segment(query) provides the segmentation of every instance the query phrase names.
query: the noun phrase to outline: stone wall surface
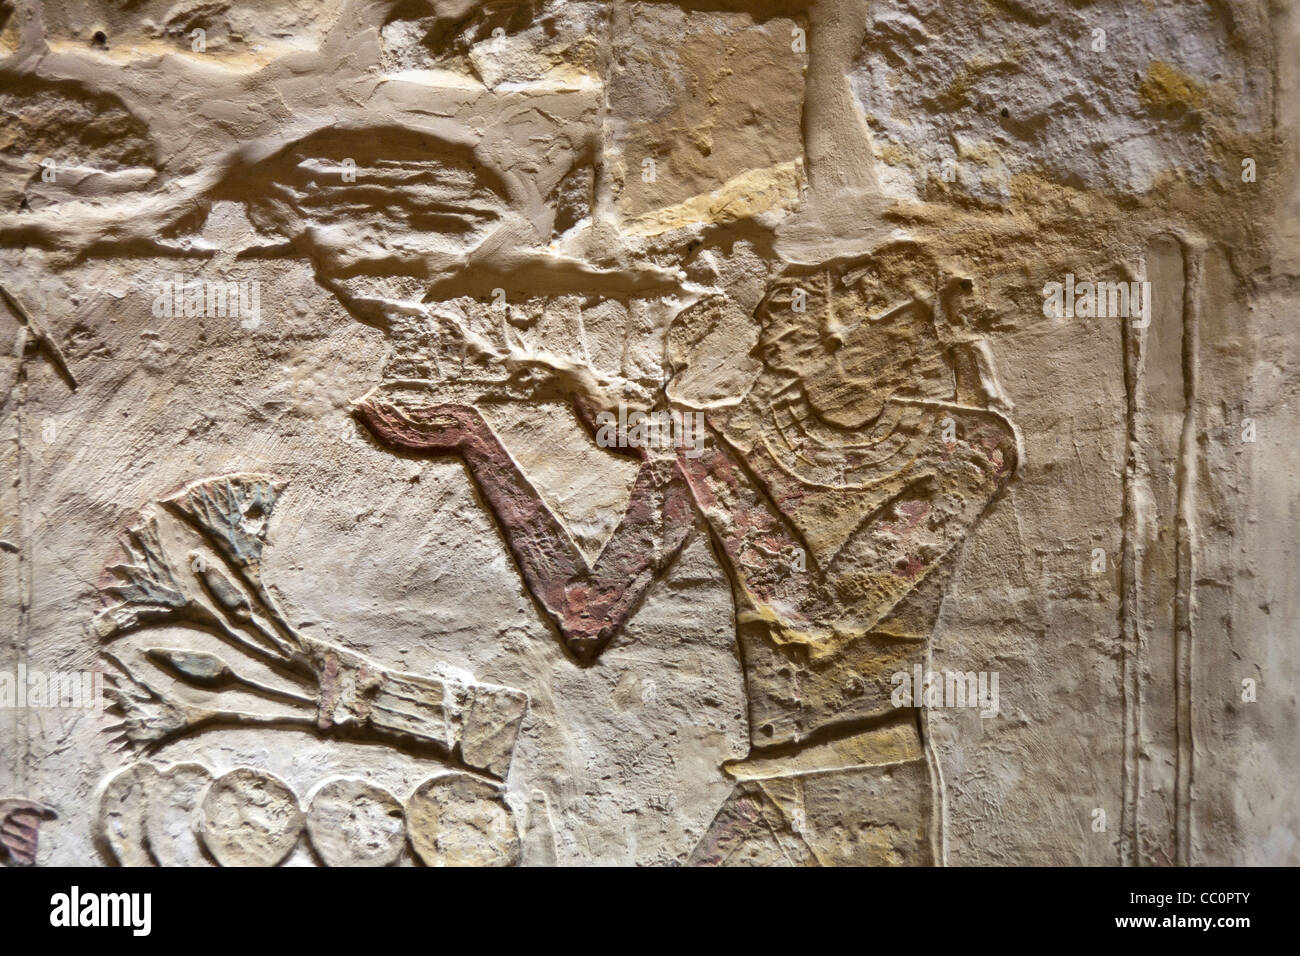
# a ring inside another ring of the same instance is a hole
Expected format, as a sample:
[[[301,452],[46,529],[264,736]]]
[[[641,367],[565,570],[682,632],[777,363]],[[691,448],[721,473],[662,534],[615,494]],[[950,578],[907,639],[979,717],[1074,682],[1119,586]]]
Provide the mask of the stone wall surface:
[[[0,0],[0,860],[11,865],[1233,865],[1300,863],[1300,669],[1293,632],[1300,617],[1300,429],[1300,8],[1288,1],[828,0]]]

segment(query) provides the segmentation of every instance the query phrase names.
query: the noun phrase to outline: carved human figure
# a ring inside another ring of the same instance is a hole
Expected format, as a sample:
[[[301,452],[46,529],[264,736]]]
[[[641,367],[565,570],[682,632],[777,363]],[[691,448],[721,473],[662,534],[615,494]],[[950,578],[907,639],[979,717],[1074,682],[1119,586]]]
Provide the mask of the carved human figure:
[[[475,389],[440,380],[436,354],[459,346],[461,370],[473,366],[506,399],[566,396],[593,434],[597,415],[644,383],[610,383],[575,361],[517,351],[506,333],[502,349],[460,324],[435,308],[441,297],[485,299],[497,282],[531,290],[534,297],[594,294],[618,301],[684,295],[677,272],[652,265],[598,267],[551,253],[537,224],[519,212],[519,188],[485,171],[471,150],[413,130],[386,128],[366,133],[373,159],[341,169],[359,145],[356,130],[322,130],[231,173],[255,226],[286,241],[262,253],[306,255],[320,281],[358,318],[390,331],[395,344],[389,380],[359,406],[359,415],[380,440],[397,451],[460,457],[493,514],[531,594],[577,663],[591,663],[623,626],[696,528],[704,528],[731,583],[748,707],[750,754],[725,768],[738,783],[691,857],[696,862],[924,863],[933,860],[932,783],[918,710],[893,707],[891,676],[923,662],[957,545],[1006,485],[1018,462],[1016,444],[985,354],[963,328],[958,307],[969,283],[944,276],[918,245],[895,242],[861,259],[785,269],[758,306],[757,374],[730,399],[693,407],[678,384],[690,373],[690,351],[670,358],[660,409],[705,413],[704,433],[687,448],[624,448],[640,465],[626,512],[595,562],[588,561],[475,406]],[[711,297],[688,308],[676,321],[684,329],[710,322],[729,302]],[[407,342],[426,348],[419,326],[440,321],[429,355],[407,353]]]
[[[1018,462],[1015,430],[996,409],[1001,400],[986,356],[961,327],[957,306],[970,282],[944,278],[916,245],[899,242],[858,261],[788,271],[770,287],[758,310],[760,371],[741,397],[709,407],[703,446],[624,449],[642,460],[627,510],[596,562],[588,563],[476,408],[460,404],[419,404],[378,391],[359,405],[359,415],[383,442],[404,452],[460,456],[494,516],[529,590],[577,661],[589,662],[607,645],[701,520],[731,583],[750,724],[750,754],[726,768],[738,785],[691,857],[694,862],[931,863],[931,785],[918,709],[893,707],[891,675],[923,662],[957,545],[1006,485]],[[557,383],[570,389],[578,418],[592,428],[603,397],[580,376],[565,375]],[[683,313],[679,323],[708,322],[719,301],[707,299]],[[679,378],[689,370],[689,357],[675,369]]]
[[[620,448],[641,462],[627,510],[596,561],[588,561],[471,401],[421,401],[419,383],[380,389],[358,409],[378,438],[397,451],[461,457],[500,528],[528,589],[578,663],[590,663],[610,643],[697,528],[705,529],[730,580],[748,705],[750,754],[726,767],[737,785],[690,858],[695,862],[923,863],[932,860],[931,783],[919,711],[892,706],[890,676],[923,660],[957,545],[1008,482],[1017,462],[1016,444],[981,352],[962,337],[955,307],[963,286],[944,279],[919,248],[900,243],[860,260],[785,271],[757,308],[759,373],[733,400],[707,406],[705,436],[693,435],[692,448]],[[187,256],[192,249],[158,241],[184,232],[199,200],[240,200],[257,231],[285,241],[244,250],[251,255],[307,257],[319,281],[357,318],[390,331],[429,318],[428,304],[456,296],[486,297],[501,282],[548,295],[673,296],[681,293],[676,272],[619,251],[586,257],[549,248],[554,219],[532,174],[493,172],[475,132],[446,139],[430,130],[336,124],[275,148],[261,143],[184,186],[191,194],[152,201],[130,218],[115,210],[77,230],[87,248],[137,251],[142,239]],[[870,220],[849,197],[872,193],[871,151],[847,78],[862,32],[853,3],[810,2],[811,58],[804,128],[809,191],[802,215],[784,225],[795,247],[845,239],[844,221]],[[267,641],[303,667],[321,694],[303,705],[318,728],[359,727],[380,735],[393,730],[360,707],[370,662],[337,647],[316,648],[271,620]],[[526,396],[567,394],[587,428],[613,402],[599,381],[580,367],[507,355]],[[210,601],[256,588],[216,586],[200,573],[190,588],[168,593],[178,613],[198,616]],[[233,680],[205,656],[165,656],[192,680]],[[708,298],[682,313],[681,325],[703,323],[726,302]],[[412,119],[433,116],[444,133],[459,120],[428,105],[422,88]],[[466,336],[461,357],[490,364],[498,357]],[[164,710],[162,737],[199,722]],[[665,407],[696,412],[670,381],[663,393]],[[594,132],[571,148],[575,164],[600,140]],[[45,222],[18,232],[39,238],[62,230]],[[123,627],[112,613],[97,621],[108,638]],[[478,768],[503,778],[508,761],[494,759]],[[537,135],[554,148],[563,155],[566,135]],[[674,363],[678,379],[690,371],[688,353]]]

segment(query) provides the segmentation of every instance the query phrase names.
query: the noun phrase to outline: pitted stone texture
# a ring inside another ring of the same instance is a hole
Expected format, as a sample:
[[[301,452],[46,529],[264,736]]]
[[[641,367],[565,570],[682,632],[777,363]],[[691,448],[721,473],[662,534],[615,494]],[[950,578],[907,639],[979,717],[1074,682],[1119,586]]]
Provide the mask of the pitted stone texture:
[[[107,779],[101,787],[97,828],[119,866],[142,867],[154,865],[147,849],[145,822],[149,784],[157,776],[157,769],[150,763],[138,762],[129,765]]]
[[[210,862],[199,845],[198,834],[199,813],[202,801],[213,778],[211,773],[205,766],[185,762],[160,771],[147,789],[145,828],[149,849],[159,866],[206,866]]]
[[[304,826],[304,818],[296,797],[287,785],[271,774],[242,767],[228,773],[213,782],[202,805],[201,831],[205,846],[223,867],[261,867],[274,866],[284,861],[297,843]]]
[[[398,860],[404,847],[406,836],[402,807],[395,797],[381,788],[356,778],[339,778],[325,781],[311,797],[306,819],[307,830],[314,848],[327,866],[349,866],[378,867],[391,865]]]
[[[417,788],[407,803],[407,818],[412,846],[420,859],[428,866],[514,866],[520,862],[520,843],[513,812],[496,786],[467,774],[453,773],[432,778]]]
[[[1214,149],[1217,125],[1252,133],[1267,127],[1270,92],[1260,82],[1266,74],[1258,50],[1234,41],[1237,31],[1254,27],[1258,12],[1212,4],[1131,4],[1116,0],[1078,4],[1078,11],[1049,0],[1032,0],[955,6],[938,0],[911,0],[871,6],[866,40],[851,76],[857,99],[870,124],[884,183],[899,197],[927,196],[927,185],[948,182],[959,191],[983,199],[1007,202],[1015,175],[1034,170],[1059,183],[1141,194],[1161,177],[1182,169],[1198,179],[1225,171]]]

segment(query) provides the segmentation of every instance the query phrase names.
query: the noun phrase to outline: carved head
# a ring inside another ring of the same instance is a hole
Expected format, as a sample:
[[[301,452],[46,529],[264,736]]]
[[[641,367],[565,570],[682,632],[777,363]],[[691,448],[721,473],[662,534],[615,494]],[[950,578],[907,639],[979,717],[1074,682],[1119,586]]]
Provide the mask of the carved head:
[[[755,388],[759,397],[771,398],[796,383],[817,415],[843,428],[861,427],[875,419],[891,396],[951,399],[955,389],[955,374],[948,352],[954,335],[948,324],[954,293],[967,290],[970,282],[942,276],[935,262],[915,243],[899,242],[883,247],[864,259],[789,270],[772,284],[756,312],[762,327],[755,353],[765,367]]]

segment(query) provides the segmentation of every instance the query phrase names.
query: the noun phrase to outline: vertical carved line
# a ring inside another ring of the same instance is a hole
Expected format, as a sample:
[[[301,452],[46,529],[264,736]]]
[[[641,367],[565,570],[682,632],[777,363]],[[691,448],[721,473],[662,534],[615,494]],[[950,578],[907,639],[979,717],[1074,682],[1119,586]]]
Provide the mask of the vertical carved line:
[[[602,80],[595,133],[592,138],[592,217],[593,223],[615,221],[616,215],[607,163],[607,150],[611,145],[609,92],[617,58],[616,35],[621,19],[627,15],[624,0],[615,0],[609,6],[605,15],[606,28],[598,41],[599,70]]]
[[[1195,502],[1198,447],[1196,421],[1200,307],[1204,262],[1204,246],[1183,241],[1184,264],[1182,366],[1184,402],[1183,419],[1177,468],[1177,534],[1175,622],[1175,689],[1176,777],[1174,820],[1176,865],[1190,865],[1191,796],[1194,745],[1192,719],[1192,657],[1194,648],[1195,602],[1194,552],[1196,531]]]
[[[938,867],[947,867],[947,823],[948,811],[946,795],[946,785],[938,752],[934,742],[930,720],[930,709],[923,707],[920,711],[920,730],[930,778],[931,804],[930,837],[932,864]],[[927,642],[924,665],[927,673],[933,669],[932,640]]]
[[[30,612],[32,601],[32,542],[30,515],[30,469],[27,442],[27,405],[29,390],[27,369],[28,349],[35,344],[29,341],[30,332],[25,324],[20,324],[18,330],[17,402],[15,410],[17,471],[18,550],[17,559],[19,602],[15,648],[15,682],[25,681],[29,647]],[[15,707],[13,730],[13,775],[18,795],[26,794],[26,774],[29,745],[27,730],[27,707]]]
[[[1125,413],[1125,463],[1122,488],[1121,551],[1119,623],[1122,646],[1123,734],[1119,852],[1121,865],[1134,866],[1138,864],[1139,845],[1138,826],[1140,803],[1140,740],[1142,713],[1141,642],[1135,615],[1137,576],[1136,559],[1137,525],[1136,485],[1137,419],[1137,376],[1141,354],[1142,332],[1133,328],[1129,321],[1122,321],[1121,336],[1126,404]]]

